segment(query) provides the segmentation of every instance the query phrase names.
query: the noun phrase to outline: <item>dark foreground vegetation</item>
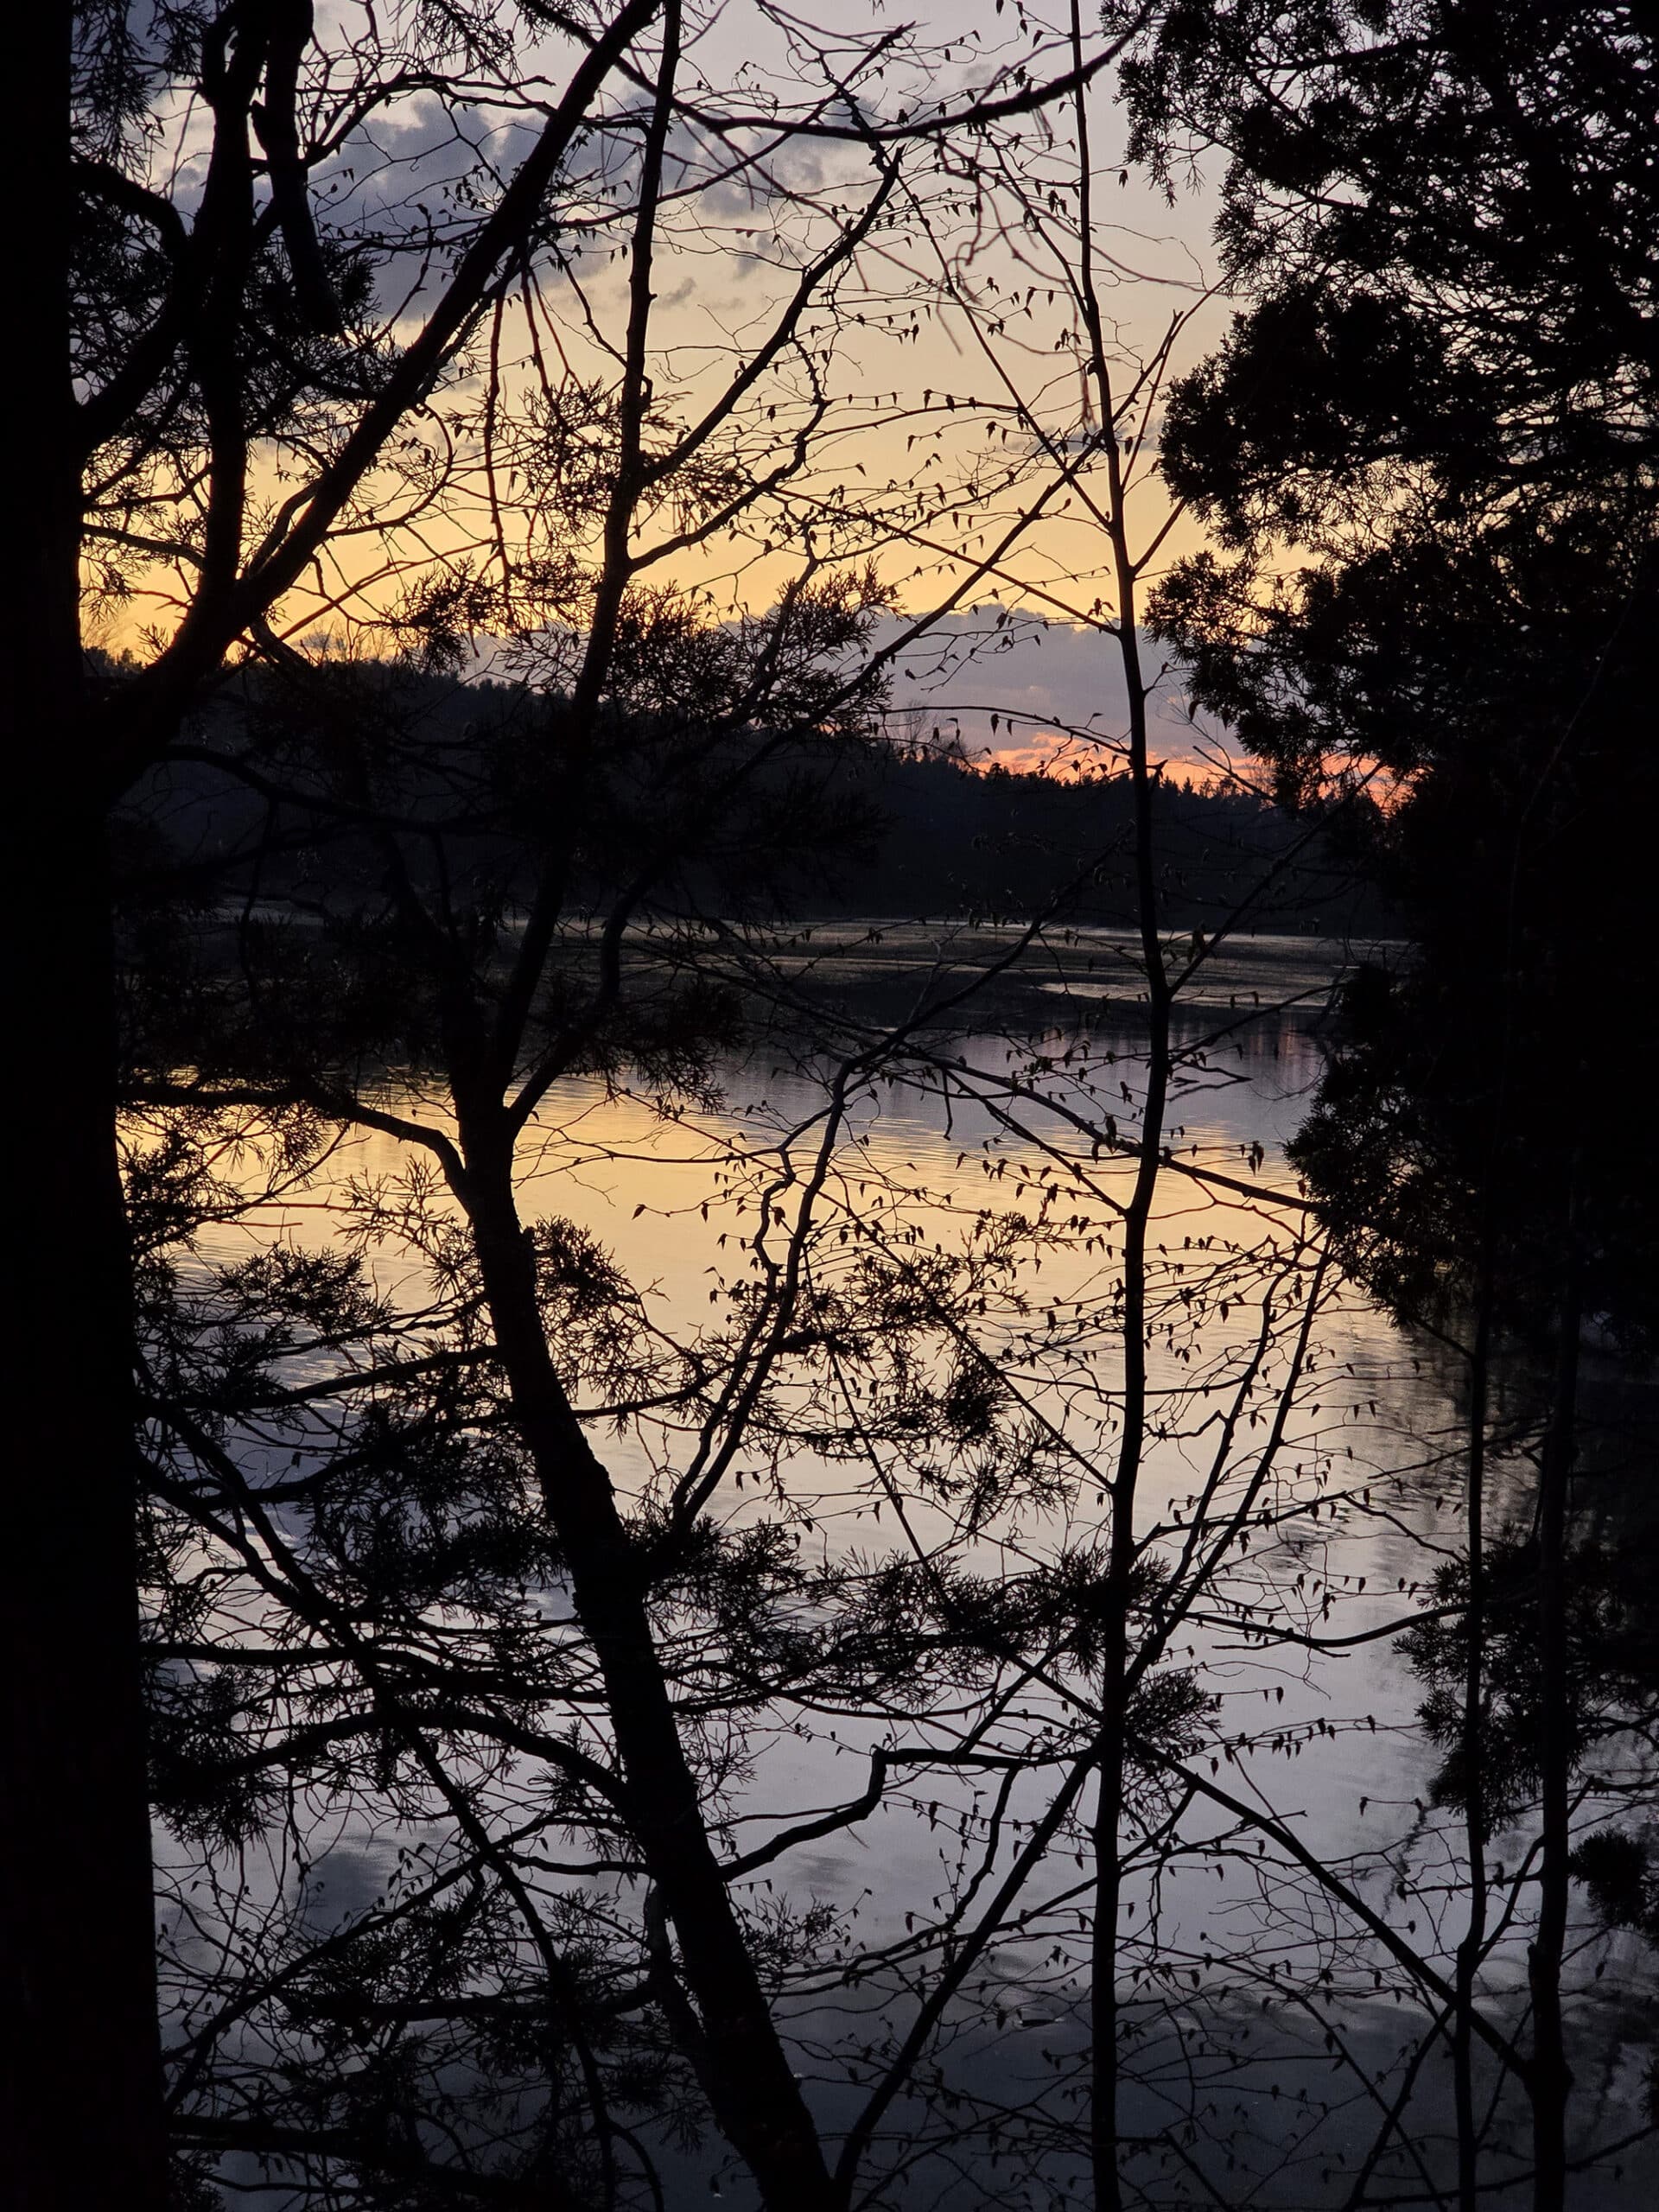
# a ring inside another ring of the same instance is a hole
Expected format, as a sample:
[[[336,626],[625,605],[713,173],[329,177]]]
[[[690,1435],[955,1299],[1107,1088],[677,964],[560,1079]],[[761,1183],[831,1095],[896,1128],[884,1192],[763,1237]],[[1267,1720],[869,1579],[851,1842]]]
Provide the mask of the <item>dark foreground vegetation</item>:
[[[1643,851],[1654,817],[1656,32],[1649,10],[1459,0],[1195,0],[911,29],[653,0],[319,11],[298,0],[85,1],[10,26],[29,207],[13,251],[16,581],[6,596],[16,1077],[3,1807],[8,2188],[20,2208],[681,2206],[715,2193],[777,2212],[937,2205],[1620,2206],[1655,2179],[1654,1192],[1633,1138],[1653,1090]],[[1067,731],[1071,780],[979,773],[893,701],[942,617],[1026,591],[1096,636],[1125,715]],[[1183,356],[1191,289],[1136,321],[1101,195],[1135,174],[1224,173],[1218,242],[1235,319],[1210,359]],[[1160,761],[1147,709],[1168,664],[1224,734],[1197,791]],[[1243,1120],[1318,1040],[1319,1084],[1283,1154]],[[957,391],[919,390],[906,349],[948,329]],[[1277,1000],[1249,945],[1319,944]],[[1172,500],[1206,548],[1169,560]]]

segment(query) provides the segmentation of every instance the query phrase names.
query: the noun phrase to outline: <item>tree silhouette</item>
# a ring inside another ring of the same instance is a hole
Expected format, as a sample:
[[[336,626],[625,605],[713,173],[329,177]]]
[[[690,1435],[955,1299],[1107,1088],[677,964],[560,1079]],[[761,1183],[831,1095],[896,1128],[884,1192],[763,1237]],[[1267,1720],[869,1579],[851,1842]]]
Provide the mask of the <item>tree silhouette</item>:
[[[1635,847],[1651,813],[1653,764],[1641,716],[1651,690],[1655,468],[1651,18],[1641,8],[1512,8],[1449,0],[1443,6],[1163,9],[1127,72],[1139,146],[1173,169],[1197,143],[1226,151],[1223,238],[1249,303],[1219,353],[1171,397],[1166,467],[1215,524],[1220,548],[1177,566],[1155,619],[1192,657],[1198,695],[1232,721],[1294,804],[1315,808],[1363,783],[1379,803],[1348,813],[1408,920],[1417,957],[1405,977],[1362,976],[1349,997],[1349,1034],[1296,1152],[1351,1264],[1403,1313],[1455,1328],[1470,1363],[1469,1542],[1461,1761],[1476,1895],[1464,1951],[1463,2015],[1484,1930],[1481,1526],[1488,1379],[1495,1331],[1541,1342],[1554,1370],[1539,1451],[1538,1618],[1541,1898],[1531,1960],[1536,2201],[1562,2201],[1567,2089],[1560,1997],[1571,1851],[1568,1515],[1581,1326],[1596,1313],[1632,1348],[1648,1340],[1647,1201],[1595,1133],[1652,1078],[1650,1027],[1605,1061],[1590,1041],[1626,1027],[1641,922]],[[1466,2027],[1460,2023],[1461,2202],[1477,2189]]]
[[[60,1097],[26,1086],[22,1147],[34,1161],[13,1246],[32,1324],[16,1332],[16,1450],[38,1478],[23,1485],[9,1630],[4,1959],[23,2001],[6,2122],[24,2202],[85,2202],[89,2171],[128,2205],[163,2201],[134,1579],[130,1300],[117,1177],[105,813],[235,658],[281,649],[281,630],[353,602],[354,557],[371,539],[385,550],[359,605],[395,620],[397,581],[429,556],[424,519],[494,485],[493,398],[486,395],[462,452],[449,448],[438,394],[464,390],[512,298],[531,321],[542,275],[622,242],[643,318],[671,110],[699,137],[709,169],[802,214],[820,213],[782,179],[778,157],[798,126],[857,144],[867,125],[826,118],[810,90],[748,122],[700,78],[673,90],[679,15],[652,0],[594,10],[417,5],[321,27],[303,0],[185,0],[151,16],[116,0],[37,10],[11,50],[32,89],[17,157],[40,207],[16,267],[19,402],[11,417],[16,491],[28,519],[5,615],[20,883],[39,912],[60,913],[51,957],[20,974],[16,1031],[65,1077]],[[771,328],[682,434],[698,449],[747,407],[771,364],[796,355],[803,315],[848,262],[881,204],[882,149],[926,144],[957,118],[940,113],[883,137],[853,214],[827,214],[777,297]],[[753,435],[760,469],[722,494],[710,470],[681,543],[735,517],[798,466],[822,415],[809,391],[786,436]],[[94,622],[144,599],[156,612],[138,671],[117,685],[88,681],[81,657],[84,582]],[[1020,61],[996,70],[960,112],[989,126],[1040,107],[1047,87]],[[615,432],[627,476],[650,475],[638,319]],[[430,104],[455,122],[454,142],[439,160],[416,133],[382,167],[378,136]],[[608,599],[583,617],[607,646],[624,582],[613,559]],[[481,145],[471,127],[486,111],[511,118],[501,147]],[[855,101],[876,57],[837,66]],[[83,2109],[67,2052],[102,2086]],[[45,1325],[49,1313],[79,1316],[73,1339]],[[85,2163],[71,2172],[60,2145],[76,2136]],[[738,142],[753,124],[770,153]]]

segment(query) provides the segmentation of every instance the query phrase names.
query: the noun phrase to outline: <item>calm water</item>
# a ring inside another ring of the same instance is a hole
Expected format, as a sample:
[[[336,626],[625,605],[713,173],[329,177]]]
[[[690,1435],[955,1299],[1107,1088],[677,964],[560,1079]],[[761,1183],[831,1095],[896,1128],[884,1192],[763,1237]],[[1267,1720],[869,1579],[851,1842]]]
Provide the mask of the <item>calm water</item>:
[[[1427,1804],[1434,1761],[1414,1723],[1421,1689],[1382,1627],[1405,1618],[1436,1564],[1461,1543],[1454,1376],[1430,1346],[1408,1342],[1355,1294],[1336,1291],[1322,1315],[1287,1459],[1296,1509],[1230,1571],[1231,1600],[1325,1637],[1360,1638],[1341,1650],[1262,1645],[1217,1607],[1178,1639],[1220,1706],[1218,1777],[1236,1795],[1269,1806],[1445,1970],[1461,1929],[1454,1828]],[[1374,1980],[1372,1955],[1247,1846],[1216,1847],[1231,1823],[1195,1807],[1187,1825],[1207,1845],[1129,1888],[1128,1932],[1153,1931],[1132,1966],[1157,2002],[1124,2124],[1155,2131],[1189,2109],[1204,2113],[1194,2155],[1230,2202],[1337,2205],[1377,2123],[1378,2094],[1355,2084],[1388,2073],[1419,2023],[1414,2006]],[[953,1080],[880,1082],[855,1101],[827,1190],[836,1205],[949,1247],[988,1205],[1040,1220],[1046,1170],[1055,1214],[1109,1231],[1100,1194],[1127,1197],[1130,1166],[1095,1160],[1069,1115],[1098,1117],[1108,1095],[1130,1128],[1143,1086],[1137,1016],[1115,943],[1080,940],[980,1029],[952,1042]],[[787,1147],[816,1143],[822,1085],[780,1054],[726,1068],[722,1103],[664,1119],[648,1099],[580,1082],[561,1086],[538,1115],[522,1210],[564,1215],[600,1237],[672,1332],[701,1326],[754,1214],[734,1211]],[[862,2050],[906,2011],[906,1930],[954,1880],[972,1798],[945,1777],[844,1833],[800,1848],[766,1871],[779,1889],[846,1916],[791,2001],[806,2074],[827,2119],[849,2108]],[[1087,1897],[1071,1851],[1057,1851],[1026,1897],[1027,1926],[988,1959],[976,1999],[956,2008],[946,2071],[966,2105],[1008,2110],[998,2158],[1042,2155],[1043,2187],[1007,2202],[1065,2202],[1083,2170],[1065,2131],[1079,2118]],[[1258,1267],[1283,1249],[1298,1217],[1282,1154],[1320,1066],[1312,1019],[1274,1014],[1226,1034],[1186,1076],[1170,1116],[1176,1160],[1235,1179],[1241,1191],[1164,1176],[1155,1236],[1167,1274],[1229,1243]],[[1035,1408],[1096,1454],[1120,1350],[1097,1306],[1112,1264],[1100,1241],[1077,1232],[1023,1282],[1027,1308],[988,1318],[987,1341]],[[786,1712],[753,1735],[750,1779],[733,1804],[741,1847],[860,1791],[874,1743],[906,1740],[904,1725]],[[1575,2031],[1599,2140],[1639,2126],[1649,1964],[1630,1940],[1586,1937]],[[1320,994],[1331,950],[1278,939],[1248,945],[1209,979],[1184,1038],[1243,1007]],[[340,1148],[315,1186],[225,1237],[227,1256],[274,1233],[319,1243],[336,1234],[349,1179],[397,1174],[407,1163],[395,1141],[370,1134]],[[416,1832],[352,1816],[308,1840],[315,1910],[325,1918],[372,1897]],[[895,1539],[867,1488],[798,1454],[785,1474],[826,1556],[874,1555]],[[1063,1512],[1005,1515],[976,1537],[970,1561],[982,1573],[1014,1572],[1096,1530],[1096,1491],[1084,1483]],[[881,1001],[909,985],[926,948],[871,946],[849,931],[802,948],[843,989]],[[1166,1393],[1236,1368],[1250,1318],[1241,1307],[1155,1351],[1154,1388]],[[1210,1442],[1205,1430],[1150,1445],[1136,1523],[1179,1522]],[[908,2202],[968,2205],[1004,2184],[983,2145],[927,2163]],[[1449,2069],[1431,2058],[1408,2109],[1431,2166],[1449,2124]],[[1649,2202],[1656,2171],[1639,2151],[1581,2192],[1595,2206]],[[714,2145],[673,2154],[677,2185],[750,2202]],[[645,1484],[661,1436],[640,1429],[601,1443],[625,1484]],[[1277,2002],[1278,1990],[1327,1958],[1334,1971],[1325,2012]],[[894,1948],[893,1969],[848,1991],[841,1969],[855,1942]],[[442,1103],[415,1080],[388,1087],[399,1111],[442,1122]],[[1010,1107],[1008,1082],[1037,1055],[1050,1104]],[[1525,1961],[1512,1945],[1489,1977],[1519,2017]],[[1036,1779],[1009,1797],[1010,1845],[1045,1802]],[[1491,1519],[1525,1510],[1523,1471],[1500,1473]],[[1032,1311],[1076,1323],[1033,1357]],[[413,1283],[407,1263],[384,1251],[376,1262],[388,1288]],[[734,1487],[716,1510],[741,1521],[758,1507]],[[1409,2201],[1410,2161],[1395,2150],[1395,2202]],[[1040,1689],[1020,1709],[1027,1736],[1044,1720]],[[281,1849],[260,1879],[289,1879]],[[916,1507],[920,1541],[943,1523]]]

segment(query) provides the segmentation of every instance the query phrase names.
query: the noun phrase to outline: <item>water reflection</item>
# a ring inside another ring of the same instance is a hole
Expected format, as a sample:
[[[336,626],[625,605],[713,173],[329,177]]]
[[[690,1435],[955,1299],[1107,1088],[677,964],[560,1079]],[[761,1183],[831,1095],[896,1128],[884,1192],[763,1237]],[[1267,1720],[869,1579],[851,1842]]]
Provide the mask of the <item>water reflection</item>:
[[[1179,1834],[1152,1808],[1123,1892],[1128,2171],[1148,2200],[1277,2205],[1435,2201],[1451,2186],[1448,2076],[1432,2009],[1378,1939],[1236,1808],[1258,1808],[1444,1976],[1460,1929],[1457,1822],[1429,1802],[1437,1758],[1418,1724],[1423,1689],[1386,1631],[1420,1606],[1435,1567],[1462,1546],[1458,1363],[1401,1332],[1354,1292],[1325,1282],[1289,1396],[1281,1471],[1182,1624],[1170,1656],[1215,1703],[1192,1764],[1217,1794],[1181,1803]],[[1143,1041],[1132,1013],[1089,1002],[1087,974],[1044,979],[1052,1018],[1034,1027],[1031,997],[922,1066],[896,1069],[853,1097],[823,1183],[830,1219],[860,1230],[822,1257],[826,1282],[870,1248],[969,1257],[994,1219],[1016,1220],[1031,1243],[974,1319],[975,1339],[1031,1421],[1078,1465],[1109,1449],[1122,1351],[1112,1300],[1116,1217],[1136,1166],[1089,1138],[1113,1106],[1132,1129],[1146,1086]],[[1263,1284],[1281,1300],[1239,1451],[1275,1415],[1274,1391],[1316,1275],[1299,1244],[1305,1215],[1282,1155],[1322,1062],[1313,1022],[1279,1013],[1236,1027],[1198,1010],[1188,1021],[1154,1227],[1161,1306],[1153,1351],[1154,1424],[1136,1510],[1159,1560],[1188,1561],[1216,1436],[1252,1359]],[[1008,1756],[1007,1773],[927,1768],[925,1789],[890,1789],[865,1817],[793,1847],[736,1891],[759,1923],[783,1893],[814,1919],[816,1954],[788,1959],[779,2001],[817,2114],[832,2133],[849,2126],[927,1997],[944,1922],[1007,1871],[1052,1802],[1056,1771],[1039,1754],[1070,1725],[1067,1682],[1036,1673],[971,1733]],[[1086,2200],[1091,1888],[1077,1815],[1062,1821],[882,2120],[871,2202],[957,2204]],[[638,1289],[664,1338],[685,1344],[728,1312],[747,1239],[823,1124],[823,1071],[780,1049],[725,1065],[719,1103],[677,1110],[598,1082],[563,1083],[541,1104],[527,1147],[524,1211],[557,1213],[600,1240]],[[1104,1492],[1078,1474],[967,1528],[956,1502],[918,1493],[899,1510],[860,1464],[781,1444],[766,1481],[728,1488],[710,1509],[728,1534],[766,1522],[781,1483],[823,1570],[956,1540],[960,1570],[1007,1584],[1097,1539]],[[875,1754],[947,1752],[963,1743],[962,1716],[774,1699],[752,1717],[722,1791],[724,1847],[749,1854],[858,1797]],[[313,1930],[383,1902],[426,1853],[442,1858],[442,1820],[316,1789],[240,1870],[232,1917],[295,1898]],[[1633,1940],[1598,1938],[1585,1923],[1576,2034],[1587,2141],[1640,2136],[1645,2045],[1631,2018],[1649,1985],[1649,1957]],[[209,1239],[209,1256],[333,1247],[369,1189],[406,1173],[406,1147],[371,1130],[332,1150],[308,1181]],[[642,2120],[671,2202],[694,2184],[747,2204],[750,2184],[716,2143],[691,2147]],[[608,1424],[606,1458],[641,1503],[661,1488],[673,1417]],[[613,1898],[631,1922],[645,1905],[640,1881],[573,1848],[543,1876],[545,1893]],[[1489,1969],[1499,2032],[1517,2034],[1525,2004],[1523,1911]],[[1521,2106],[1493,2073],[1486,2190],[1503,2203]],[[1638,2142],[1585,2183],[1585,2204],[1633,2203],[1656,2170]],[[396,1304],[424,1295],[416,1262],[386,1240],[369,1247],[378,1287]],[[377,1094],[396,1116],[447,1127],[444,1100],[412,1077]],[[1494,1516],[1525,1518],[1530,1471],[1519,1457],[1499,1467]],[[1243,967],[1211,988],[1214,1014],[1236,1012]],[[510,1827],[517,1781],[505,1766],[496,1803]],[[180,1939],[181,1974],[210,1938]],[[257,1596],[246,1600],[244,1633],[263,1633]],[[804,1395],[779,1412],[807,1425]]]

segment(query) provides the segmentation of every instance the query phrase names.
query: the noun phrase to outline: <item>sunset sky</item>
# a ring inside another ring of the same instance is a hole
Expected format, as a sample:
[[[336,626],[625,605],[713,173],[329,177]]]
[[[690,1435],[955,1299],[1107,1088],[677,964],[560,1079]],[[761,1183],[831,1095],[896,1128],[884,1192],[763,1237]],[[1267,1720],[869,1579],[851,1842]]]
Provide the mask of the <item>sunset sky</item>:
[[[988,559],[1043,481],[1035,426],[1059,454],[1092,418],[1077,357],[1079,325],[1054,262],[1056,238],[1020,232],[1000,208],[965,215],[944,176],[921,165],[912,185],[933,215],[868,238],[843,292],[828,387],[835,402],[810,466],[777,505],[701,547],[668,557],[644,579],[706,593],[712,616],[765,608],[798,569],[804,533],[822,520],[843,559],[861,557],[846,508],[876,518],[868,544],[906,617],[951,604],[938,642],[916,648],[897,671],[893,700],[926,730],[955,723],[968,753],[1030,766],[1051,759],[1066,730],[1118,735],[1124,696],[1111,643],[1083,626],[1111,601],[1103,534],[1082,499],[1063,490],[964,591],[965,561]],[[680,196],[665,217],[652,322],[652,378],[671,416],[693,416],[773,319],[800,266],[872,188],[865,148],[821,140],[794,145],[773,168],[774,200],[721,180]],[[1171,203],[1146,175],[1122,168],[1123,118],[1105,77],[1090,94],[1098,283],[1122,389],[1182,315],[1164,380],[1201,357],[1225,326],[1226,305],[1209,293],[1211,194],[1187,189]],[[378,486],[374,501],[283,607],[277,628],[294,639],[351,637],[374,652],[380,620],[431,562],[533,551],[548,521],[514,496],[522,480],[498,450],[493,502],[476,450],[443,500],[429,504],[421,467]],[[525,84],[523,105],[482,85],[470,105],[410,97],[313,174],[313,193],[324,219],[442,239],[446,221],[471,219],[451,190],[481,149],[498,175],[510,175],[569,64],[550,48],[544,85]],[[588,240],[565,276],[545,272],[534,329],[515,296],[428,425],[432,448],[469,437],[491,375],[505,410],[531,410],[549,369],[597,388],[613,377],[626,309],[626,263],[609,205],[628,198],[602,140],[573,181]],[[903,60],[867,93],[893,116],[969,92],[1017,53],[1032,58],[1034,16],[983,0],[932,0],[910,21],[932,72],[925,83]],[[808,63],[748,8],[716,12],[690,48],[683,80],[720,88],[727,113],[808,93]],[[161,563],[90,621],[95,642],[138,650],[171,632],[189,584]],[[385,263],[379,289],[389,334],[404,343],[418,331],[445,267],[441,251],[418,272],[409,252]],[[207,144],[199,110],[160,118],[154,169],[188,212]],[[762,472],[804,404],[785,365],[760,397],[734,465]],[[1076,206],[1076,161],[1065,111],[1030,131],[1031,174],[1062,219]],[[1168,521],[1152,461],[1160,416],[1150,409],[1131,519],[1143,545]],[[1172,674],[1154,707],[1154,743],[1166,757],[1190,758],[1195,741]],[[880,0],[855,0],[836,25],[848,58],[894,25]],[[252,480],[269,515],[291,493],[298,469],[292,452],[257,456]],[[721,157],[683,133],[671,152],[683,188]],[[1196,526],[1176,520],[1151,572],[1200,541]],[[975,292],[977,322],[940,296],[947,255],[955,287]],[[1068,58],[1058,38],[1034,49],[1051,73]]]

